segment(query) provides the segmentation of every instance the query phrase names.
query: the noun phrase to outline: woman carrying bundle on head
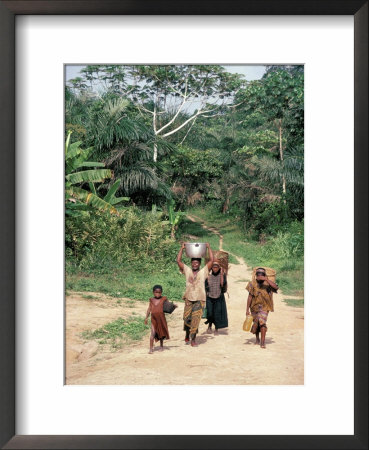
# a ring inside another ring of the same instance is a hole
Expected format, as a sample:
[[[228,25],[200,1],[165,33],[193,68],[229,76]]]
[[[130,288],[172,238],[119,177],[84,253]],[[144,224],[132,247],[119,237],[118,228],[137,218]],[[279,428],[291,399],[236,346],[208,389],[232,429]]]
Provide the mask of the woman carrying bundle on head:
[[[260,344],[261,348],[266,349],[265,338],[267,330],[267,325],[266,325],[269,312],[274,311],[273,296],[273,292],[276,293],[278,289],[278,285],[267,276],[266,269],[262,267],[256,268],[255,277],[246,287],[246,288],[249,293],[246,308],[246,314],[247,316],[251,314],[253,318],[253,324],[251,329],[251,333],[255,334],[256,338],[255,344]],[[259,338],[259,332],[261,335],[261,341]]]
[[[191,268],[182,262],[182,254],[185,247],[185,243],[183,243],[177,256],[177,263],[181,272],[186,276],[186,290],[183,297],[185,301],[184,311],[183,315],[185,336],[185,343],[189,344],[193,347],[197,347],[196,337],[201,319],[206,298],[205,285],[205,281],[212,266],[213,260],[213,254],[209,243],[205,243],[209,253],[209,260],[201,270],[201,258],[191,257]]]
[[[215,328],[214,334],[217,335],[219,329],[228,327],[228,323],[227,310],[224,293],[227,291],[227,278],[224,269],[220,265],[220,260],[214,260],[212,268],[206,281],[205,282],[205,289],[207,293],[206,301],[207,317],[205,324],[208,324],[207,333],[211,333],[213,323]]]

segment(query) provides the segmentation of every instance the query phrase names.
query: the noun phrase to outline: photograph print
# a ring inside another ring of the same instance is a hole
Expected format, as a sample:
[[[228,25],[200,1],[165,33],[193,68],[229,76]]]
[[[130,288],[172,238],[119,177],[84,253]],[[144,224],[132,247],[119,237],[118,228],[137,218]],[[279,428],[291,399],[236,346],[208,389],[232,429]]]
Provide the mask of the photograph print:
[[[174,65],[74,64],[65,66],[65,381],[67,385],[304,385],[304,65]]]

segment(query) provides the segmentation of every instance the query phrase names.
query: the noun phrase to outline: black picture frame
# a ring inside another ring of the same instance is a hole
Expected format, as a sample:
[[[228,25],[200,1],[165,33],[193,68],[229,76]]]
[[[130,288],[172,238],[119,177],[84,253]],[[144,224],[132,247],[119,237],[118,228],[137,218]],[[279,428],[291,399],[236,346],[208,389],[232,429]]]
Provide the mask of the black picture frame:
[[[183,3],[170,0],[52,0],[32,1],[0,1],[0,191],[4,194],[1,203],[0,228],[0,290],[1,294],[0,311],[0,445],[7,449],[95,449],[99,448],[120,449],[180,449],[184,448],[271,449],[368,449],[368,304],[365,284],[368,277],[368,1],[362,0],[200,0],[187,0]],[[179,14],[234,15],[354,15],[355,69],[354,112],[355,116],[354,145],[355,185],[354,242],[355,285],[354,294],[355,311],[354,388],[354,435],[294,436],[251,436],[247,435],[229,436],[97,436],[38,436],[34,435],[20,436],[15,435],[15,373],[15,294],[16,290],[15,267],[15,160],[15,16],[22,14],[84,14],[88,15],[121,14]]]

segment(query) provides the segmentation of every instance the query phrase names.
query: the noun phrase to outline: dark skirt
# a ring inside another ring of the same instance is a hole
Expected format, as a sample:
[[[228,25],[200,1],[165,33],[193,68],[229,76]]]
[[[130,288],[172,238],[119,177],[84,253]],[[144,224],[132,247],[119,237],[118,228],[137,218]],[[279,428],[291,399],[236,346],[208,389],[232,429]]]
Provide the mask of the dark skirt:
[[[208,297],[206,298],[207,318],[206,324],[214,324],[216,329],[219,329],[228,327],[227,309],[224,294],[222,293],[220,297],[215,299]]]

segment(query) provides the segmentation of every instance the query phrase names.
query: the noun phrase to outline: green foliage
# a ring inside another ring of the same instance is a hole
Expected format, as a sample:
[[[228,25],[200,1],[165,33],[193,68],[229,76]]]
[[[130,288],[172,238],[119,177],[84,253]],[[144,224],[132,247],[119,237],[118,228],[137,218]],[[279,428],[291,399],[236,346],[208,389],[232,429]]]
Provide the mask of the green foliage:
[[[214,149],[199,150],[182,146],[178,146],[175,151],[171,154],[167,162],[164,163],[164,169],[174,182],[172,190],[178,203],[181,208],[185,207],[189,204],[194,204],[200,200],[210,198],[217,194],[212,182],[218,180],[222,177],[225,160],[220,150]]]
[[[127,263],[123,266],[118,266],[92,267],[83,271],[67,263],[67,278],[66,282],[68,290],[80,292],[100,292],[119,299],[126,298],[147,302],[152,295],[152,287],[157,284],[163,285],[164,293],[170,300],[181,301],[185,287],[185,278],[179,271],[176,262],[173,260],[164,264],[164,261],[150,261],[144,260],[141,265],[137,262],[133,263]],[[124,299],[125,305],[130,306],[134,306],[126,302]],[[178,252],[178,245],[175,250]],[[186,261],[188,265],[190,261]]]
[[[112,175],[110,170],[104,169],[97,169],[93,170],[85,170],[80,172],[76,172],[66,175],[66,182],[72,184],[77,184],[90,183],[88,182],[95,183],[103,182],[106,178],[110,178]]]
[[[258,170],[260,179],[270,183],[280,184],[283,176],[291,190],[291,186],[303,186],[304,182],[303,165],[302,159],[298,154],[291,151],[286,156],[283,161],[272,159],[266,156],[258,158],[256,157],[252,158],[252,162]]]
[[[236,100],[242,104],[237,114],[243,124],[249,126],[251,118],[256,116],[259,121],[257,127],[255,121],[250,131],[242,134],[245,143],[243,150],[250,175],[253,179],[253,187],[259,189],[265,193],[279,196],[283,194],[286,198],[286,192],[295,194],[297,190],[300,203],[304,180],[303,175],[304,160],[303,156],[304,108],[304,71],[283,67],[274,67],[266,73],[263,79],[251,82],[247,87],[238,94]],[[274,133],[274,140],[264,141],[264,145],[258,145],[252,137],[257,137],[261,132],[272,138]]]
[[[119,145],[123,145],[131,142],[146,141],[153,137],[151,130],[141,121],[128,115],[127,110],[130,102],[126,99],[121,97],[111,98],[107,97],[95,102],[87,111],[87,119],[86,123],[87,137],[95,149],[96,155],[100,157],[104,154],[106,149],[111,149],[115,148]]]
[[[108,91],[98,98],[92,95],[88,97],[74,95],[66,88],[66,113],[68,121],[68,129],[82,127],[84,131],[83,139],[84,145],[89,147],[91,157],[102,162],[98,164],[109,169],[120,182],[117,191],[117,195],[136,195],[133,199],[136,203],[141,203],[137,197],[137,192],[144,193],[147,198],[147,190],[165,198],[170,198],[169,187],[160,179],[157,168],[153,162],[153,150],[154,144],[161,156],[171,151],[171,144],[156,137],[153,131],[143,119],[137,115],[137,111],[132,111],[132,105],[128,99],[120,96],[116,93]],[[105,191],[111,188],[111,184],[100,186],[100,191]]]
[[[168,212],[169,222],[171,226],[171,237],[175,239],[175,231],[178,227],[179,223],[183,216],[183,213],[180,211],[174,211],[175,203],[174,199],[171,199],[167,201],[167,206]]]
[[[215,65],[136,65],[132,66],[116,65],[108,65],[92,66],[86,66],[78,79],[70,80],[69,90],[75,92],[79,89],[81,95],[86,93],[90,82],[90,91],[98,83],[103,92],[105,97],[114,95],[120,97],[115,100],[122,103],[124,98],[130,100],[135,106],[146,124],[151,124],[151,136],[156,138],[151,140],[153,145],[153,161],[157,162],[158,150],[158,142],[162,139],[171,139],[174,134],[185,132],[184,140],[199,116],[204,118],[215,115],[220,109],[223,103],[230,101],[235,94],[245,83],[238,74],[228,73],[223,66]],[[93,119],[88,122],[95,124],[95,130],[89,135],[94,136],[96,149],[116,147],[115,136],[121,142],[124,135],[130,135],[130,140],[138,140],[138,136],[133,138],[132,132],[141,120],[136,116],[133,122],[130,117],[123,117],[119,109],[119,118],[112,116],[111,111],[117,109],[108,107],[108,114],[99,112],[98,120]],[[193,106],[195,101],[201,106],[194,111]],[[145,128],[141,128],[140,136]],[[214,102],[214,96],[219,100]],[[148,137],[143,141],[148,142]]]
[[[290,298],[282,300],[288,305],[288,306],[302,308],[304,307],[304,299],[288,299]]]
[[[220,159],[220,151],[216,149],[209,149],[201,151],[186,147],[177,147],[176,151],[169,159],[170,165],[172,169],[174,177],[182,179],[197,177],[200,177],[200,181],[203,183],[212,178],[221,176],[222,172],[222,162]]]
[[[94,187],[94,183],[101,183],[107,178],[112,178],[112,172],[107,169],[78,170],[84,167],[104,167],[103,163],[87,161],[92,149],[84,149],[80,148],[81,142],[76,142],[71,144],[70,139],[71,134],[69,132],[65,146],[65,165],[66,169],[65,182],[66,210],[66,215],[76,216],[86,214],[89,209],[97,209],[101,211],[107,211],[111,213],[116,213],[116,209],[107,201],[102,199],[97,195]],[[92,188],[93,193],[81,187],[75,186],[77,184],[83,185],[88,182]]]
[[[254,131],[249,131],[243,135],[245,143],[241,148],[237,149],[237,153],[246,157],[261,156],[270,156],[270,152],[277,150],[278,140],[279,138],[275,130],[264,129],[258,130]]]
[[[246,236],[241,227],[241,220],[237,220],[237,217],[220,213],[215,204],[206,208],[202,207],[198,207],[191,209],[190,213],[202,218],[208,226],[213,226],[221,230],[223,237],[223,246],[226,251],[230,251],[234,255],[243,258],[250,267],[261,266],[263,265],[274,268],[277,272],[277,281],[284,293],[290,295],[303,295],[304,277],[303,242],[303,224],[297,221],[281,227],[284,231],[279,240],[272,236],[264,236],[265,242],[261,243],[252,239],[252,236]],[[235,259],[230,262],[236,263]]]
[[[104,167],[103,163],[87,161],[92,149],[81,149],[80,142],[70,143],[71,132],[69,133],[66,141],[65,150],[65,159],[66,173],[65,177],[66,215],[76,216],[87,215],[89,210],[97,209],[104,212],[117,213],[116,207],[112,206],[130,199],[125,197],[116,198],[115,194],[120,183],[118,179],[103,199],[98,196],[95,187],[95,183],[102,183],[105,179],[113,177],[110,169],[100,169],[78,170],[84,167]],[[88,182],[90,192],[82,187],[74,186],[78,184],[82,186]]]
[[[172,246],[173,242],[169,237],[170,232],[169,225],[161,220],[161,214],[154,216],[150,213],[141,212],[138,208],[131,207],[119,210],[119,215],[110,216],[97,212],[90,214],[89,220],[66,218],[66,257],[74,261],[80,269],[104,267],[136,261],[142,258],[149,258],[151,262],[157,257],[168,257],[166,248]]]
[[[83,126],[78,124],[66,123],[65,125],[66,135],[71,134],[71,142],[81,141],[85,140],[86,130]]]
[[[288,225],[288,231],[278,231],[276,236],[271,240],[268,246],[264,246],[262,254],[263,256],[267,256],[270,254],[276,254],[281,259],[289,260],[298,257],[302,257],[304,253],[304,240],[303,223],[295,222]]]
[[[89,330],[82,332],[82,337],[89,340],[93,339],[102,344],[110,344],[114,348],[118,348],[127,340],[139,340],[149,331],[149,326],[144,324],[144,318],[132,316],[127,319],[119,318],[116,320],[105,324],[104,326],[93,331]]]
[[[246,230],[253,237],[257,239],[263,234],[270,234],[274,235],[282,227],[288,223],[287,211],[286,206],[282,199],[277,199],[269,201],[267,200],[252,204],[251,209],[243,214],[243,218]]]
[[[271,71],[265,75],[263,79],[251,82],[244,91],[239,93],[239,100],[244,100],[246,109],[259,111],[266,116],[268,120],[285,119],[292,113],[294,119],[303,120],[304,82],[304,76],[303,72],[293,73],[282,68],[278,70]]]
[[[304,75],[302,66],[270,66],[262,80],[245,83],[238,77],[228,73],[220,66],[189,66],[185,65],[147,66],[90,65],[83,69],[79,80],[72,82],[70,89],[66,88],[67,123],[85,129],[85,145],[94,145],[94,156],[101,161],[121,179],[117,194],[131,197],[134,203],[149,209],[153,203],[161,207],[173,196],[180,209],[204,200],[219,200],[223,211],[240,209],[245,225],[253,227],[252,209],[267,198],[274,200],[281,198],[286,205],[288,220],[301,220],[303,216],[303,175]],[[186,109],[193,99],[202,104],[198,110]],[[215,103],[212,98],[215,93],[228,104]],[[100,187],[100,193],[110,188],[110,183]],[[93,94],[99,84],[101,97]],[[152,158],[158,152],[160,165]],[[282,131],[281,149],[278,130]],[[206,114],[196,114],[208,109],[212,110]],[[208,106],[206,98],[213,104]]]
[[[294,66],[270,66],[262,80],[246,83],[217,65],[189,66],[183,65],[145,66],[90,65],[83,69],[80,76],[71,81],[65,91],[66,127],[69,144],[66,160],[66,243],[67,285],[69,289],[93,290],[145,300],[153,284],[159,283],[165,285],[173,299],[180,299],[183,291],[183,280],[177,270],[175,259],[180,244],[173,239],[209,241],[215,249],[218,245],[218,237],[188,220],[180,211],[194,205],[199,206],[197,215],[219,228],[224,236],[224,248],[252,263],[269,265],[276,268],[284,292],[302,292],[304,191],[304,113],[303,68]],[[129,196],[135,207],[118,207]],[[199,107],[194,111],[193,100]],[[231,256],[233,263],[237,263],[235,256]]]

